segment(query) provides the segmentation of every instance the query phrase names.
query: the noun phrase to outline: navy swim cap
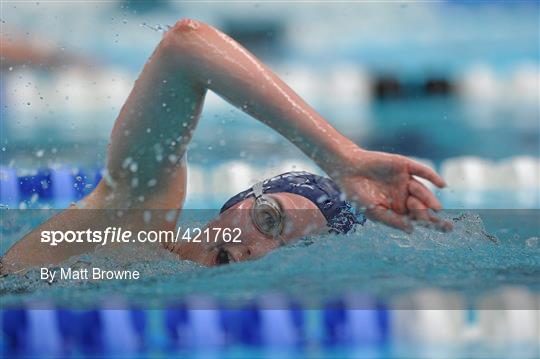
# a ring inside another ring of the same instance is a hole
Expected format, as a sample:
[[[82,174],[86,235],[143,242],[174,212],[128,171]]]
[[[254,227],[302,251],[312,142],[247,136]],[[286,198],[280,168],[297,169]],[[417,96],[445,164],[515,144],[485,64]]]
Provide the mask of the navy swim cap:
[[[288,172],[268,179],[263,182],[263,192],[267,194],[283,192],[297,194],[307,198],[317,206],[326,219],[330,232],[340,234],[347,233],[353,229],[357,224],[364,224],[366,218],[361,214],[356,212],[349,202],[344,200],[344,195],[338,187],[335,182],[328,178],[319,176],[305,171],[298,171],[294,172]],[[223,206],[219,212],[222,213],[233,206],[246,199],[254,196],[253,188],[250,188],[230,198]]]

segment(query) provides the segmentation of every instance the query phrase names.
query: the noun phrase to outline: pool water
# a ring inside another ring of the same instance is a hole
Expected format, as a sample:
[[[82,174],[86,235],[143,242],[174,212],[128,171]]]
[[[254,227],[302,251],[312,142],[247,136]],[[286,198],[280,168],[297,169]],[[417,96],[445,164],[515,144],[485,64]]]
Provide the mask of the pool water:
[[[0,292],[4,306],[17,306],[26,303],[43,303],[82,308],[110,304],[111,295],[121,304],[136,304],[145,308],[159,308],[195,294],[208,296],[232,305],[248,302],[270,293],[281,293],[307,307],[317,308],[332,300],[351,293],[362,293],[385,303],[398,306],[403,295],[426,289],[435,288],[460,294],[466,300],[463,305],[474,303],[481,296],[505,285],[520,286],[536,292],[540,289],[540,248],[538,210],[462,210],[443,213],[444,217],[454,222],[455,230],[447,235],[419,227],[411,236],[369,221],[349,235],[331,235],[304,238],[291,245],[283,247],[258,260],[211,268],[202,267],[192,262],[179,260],[166,250],[125,248],[114,251],[98,252],[69,259],[68,264],[79,266],[137,270],[142,274],[138,281],[56,282],[49,284],[41,279],[37,268],[22,276],[10,275],[0,281]],[[2,227],[2,253],[26,232],[44,220],[43,216],[30,217],[22,210],[15,215],[15,224]],[[202,212],[191,225],[203,225],[206,212]],[[451,304],[443,302],[431,303],[432,309],[445,308]]]

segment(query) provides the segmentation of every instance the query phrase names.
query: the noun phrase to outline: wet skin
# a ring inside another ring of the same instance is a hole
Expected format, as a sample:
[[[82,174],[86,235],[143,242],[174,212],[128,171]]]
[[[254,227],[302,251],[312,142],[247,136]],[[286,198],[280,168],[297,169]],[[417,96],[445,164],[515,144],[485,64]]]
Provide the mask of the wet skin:
[[[314,203],[300,195],[288,193],[276,193],[268,195],[279,202],[284,214],[284,228],[278,239],[260,232],[255,225],[251,217],[251,209],[255,199],[249,198],[238,203],[222,213],[219,217],[207,224],[204,228],[241,228],[241,234],[238,239],[240,243],[226,243],[222,240],[215,243],[183,243],[167,248],[182,258],[192,260],[207,266],[212,266],[234,262],[257,259],[282,245],[306,236],[327,233],[326,219]]]

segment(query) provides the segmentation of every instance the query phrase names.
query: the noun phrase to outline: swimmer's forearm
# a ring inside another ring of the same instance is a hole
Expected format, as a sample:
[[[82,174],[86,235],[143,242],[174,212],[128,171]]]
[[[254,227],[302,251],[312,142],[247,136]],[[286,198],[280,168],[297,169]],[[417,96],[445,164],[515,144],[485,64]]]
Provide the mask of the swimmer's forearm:
[[[74,230],[80,222],[92,224],[98,220],[89,215],[81,216],[78,209],[67,209],[32,231],[16,243],[10,248],[2,259],[3,273],[16,273],[37,266],[45,266],[56,265],[74,256],[83,254],[93,250],[97,245],[90,243],[68,243],[64,242],[60,243],[56,246],[52,246],[47,243],[41,243],[41,233],[46,230],[63,231]],[[73,223],[77,220],[77,224]]]
[[[277,76],[254,56],[232,39],[210,26],[193,20],[182,20],[165,36],[160,46],[165,53],[174,53],[182,68],[189,68],[194,80],[213,91],[244,111],[276,130],[297,146],[325,170],[331,169],[336,156],[340,156],[352,150],[359,150],[357,146],[335,129]]]

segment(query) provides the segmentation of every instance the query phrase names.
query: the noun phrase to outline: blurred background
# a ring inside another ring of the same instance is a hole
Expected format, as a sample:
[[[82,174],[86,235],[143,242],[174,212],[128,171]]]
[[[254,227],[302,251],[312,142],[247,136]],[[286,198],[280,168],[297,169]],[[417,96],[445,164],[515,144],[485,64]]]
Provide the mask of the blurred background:
[[[451,186],[443,196],[446,208],[537,208],[539,204],[539,31],[539,11],[537,1],[468,1],[353,3],[326,2],[286,4],[259,2],[249,3],[156,1],[55,2],[2,2],[1,158],[5,177],[34,175],[39,168],[62,168],[75,174],[86,167],[83,192],[91,191],[104,165],[106,148],[111,127],[137,76],[166,29],[180,18],[190,17],[210,23],[233,37],[263,60],[338,129],[365,148],[405,154],[420,159],[441,171]],[[210,93],[190,151],[190,192],[188,208],[213,208],[223,200],[264,176],[292,169],[318,170],[294,147],[272,131]],[[24,189],[4,187],[4,196],[12,206],[30,198]]]
[[[137,76],[169,25],[186,16],[207,22],[232,36],[264,61],[339,130],[365,148],[410,155],[440,171],[450,185],[440,195],[446,208],[540,208],[539,5],[538,1],[312,2],[305,3],[142,1],[1,1],[0,166],[0,204],[12,208],[46,207],[61,208],[90,192],[101,177],[110,130]],[[19,278],[0,279],[0,299],[20,303],[21,309],[2,310],[1,353],[27,357],[77,355],[138,357],[189,354],[195,349],[196,357],[353,357],[537,357],[540,342],[538,300],[538,224],[532,211],[531,221],[497,224],[502,241],[499,247],[483,241],[486,231],[479,216],[467,216],[452,238],[440,238],[429,232],[410,239],[380,227],[366,226],[361,238],[328,239],[308,248],[302,243],[261,260],[211,270],[173,260],[144,267],[152,274],[145,283],[49,287],[34,274]],[[320,172],[305,156],[275,133],[210,93],[190,151],[188,208],[219,208],[226,198],[265,177],[292,169]],[[212,298],[189,298],[182,306],[164,310],[114,310],[100,309],[84,311],[43,310],[39,295],[102,303],[100,294],[125,292],[132,297],[171,299],[185,292],[238,293],[236,298],[249,298],[286,287],[310,294],[320,287],[339,297],[338,304],[301,311],[290,299],[277,295],[278,309],[264,310],[266,298],[239,311],[218,310]],[[430,309],[429,303],[439,304],[431,310],[392,310],[344,293],[357,285],[367,293],[372,288],[410,286],[413,290],[405,308]],[[465,288],[504,287],[484,299],[492,304],[473,311],[458,291],[464,283]],[[27,229],[25,219],[20,232],[8,228],[0,243],[0,254]],[[532,233],[520,235],[522,228]]]

